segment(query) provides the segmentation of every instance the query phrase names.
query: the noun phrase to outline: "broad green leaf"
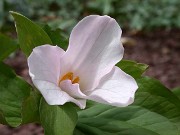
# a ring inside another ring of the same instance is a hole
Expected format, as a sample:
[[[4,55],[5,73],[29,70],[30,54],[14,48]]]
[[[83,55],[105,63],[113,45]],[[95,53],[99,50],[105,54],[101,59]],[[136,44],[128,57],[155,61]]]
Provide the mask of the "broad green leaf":
[[[120,68],[128,74],[135,78],[135,79],[140,78],[143,73],[147,70],[148,66],[148,65],[140,63],[136,63],[135,61],[123,60],[119,62],[116,66],[120,67]]]
[[[34,90],[35,91],[31,91],[31,93],[29,97],[23,102],[22,109],[22,124],[30,123],[34,122],[38,123],[40,122],[39,113],[39,107],[40,103],[41,95],[38,91]]]
[[[101,118],[97,117],[97,118],[92,117],[94,118],[82,118],[80,119],[78,124],[74,132],[75,135],[110,135],[159,135],[159,134],[147,129],[141,127],[137,125],[131,124],[127,122],[111,119]],[[116,111],[116,113],[122,113],[117,111]],[[132,112],[135,113],[137,112]]]
[[[0,63],[0,103],[0,114],[3,114],[0,116],[0,120],[2,119],[4,121],[0,121],[1,122],[0,123],[7,124],[11,126],[15,127],[21,124],[22,120],[22,115],[21,113],[22,105],[24,101],[30,94],[30,92],[32,88],[31,86],[19,77],[6,65],[2,63]]]
[[[42,97],[40,105],[40,120],[43,127],[45,131],[45,135],[72,135],[73,133],[73,131],[76,125],[77,119],[78,119],[76,110],[72,107],[74,106],[70,104],[66,104],[62,106],[56,106],[48,105],[44,99]]]
[[[61,48],[65,50],[67,49],[68,44],[68,40],[62,35],[62,31],[60,29],[52,30],[51,29],[48,25],[45,25],[43,28],[44,30],[48,35],[51,39],[53,44],[53,45],[57,45]]]
[[[52,42],[48,35],[47,34],[43,29],[33,22],[24,16],[16,12],[11,11],[10,13],[11,13],[15,20],[17,35],[18,33],[18,38],[20,46],[20,47],[22,50],[26,55],[27,56],[29,56],[33,49],[34,48],[37,46],[43,45],[46,44],[52,44]]]
[[[10,38],[0,33],[0,61],[1,61],[7,57],[18,48],[18,46],[16,42]]]
[[[135,102],[131,105],[127,107],[121,108],[101,104],[97,104],[87,109],[78,112],[79,116],[78,125],[77,123],[76,129],[74,133],[76,135],[107,135],[179,135],[180,131],[180,100],[170,90],[163,86],[160,82],[150,78],[145,77],[138,80],[139,89],[136,94]]]

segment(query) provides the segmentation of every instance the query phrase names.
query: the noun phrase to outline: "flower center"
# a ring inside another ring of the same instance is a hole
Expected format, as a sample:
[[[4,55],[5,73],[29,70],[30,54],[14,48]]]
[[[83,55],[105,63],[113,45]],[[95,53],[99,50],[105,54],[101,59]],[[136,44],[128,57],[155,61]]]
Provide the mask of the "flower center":
[[[63,77],[59,79],[58,84],[59,87],[60,85],[60,83],[65,80],[71,80],[72,84],[77,83],[81,80],[80,79],[78,76],[74,78],[73,75],[73,73],[72,72],[68,72],[68,73],[63,76]]]

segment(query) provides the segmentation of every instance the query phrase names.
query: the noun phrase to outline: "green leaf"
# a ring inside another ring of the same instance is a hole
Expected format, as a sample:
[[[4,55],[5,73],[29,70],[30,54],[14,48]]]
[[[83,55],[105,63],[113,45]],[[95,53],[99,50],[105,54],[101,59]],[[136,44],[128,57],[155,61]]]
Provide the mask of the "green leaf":
[[[34,122],[39,123],[40,121],[39,114],[39,110],[40,100],[42,96],[41,95],[37,90],[33,90],[35,91],[31,91],[31,93],[29,97],[23,102],[22,109],[22,124],[30,123]]]
[[[73,131],[76,125],[77,119],[78,119],[76,111],[71,104],[66,104],[62,106],[56,106],[48,105],[44,99],[42,97],[40,107],[40,120],[43,127],[45,131],[45,135],[72,135],[73,133]]]
[[[21,111],[23,102],[30,94],[30,92],[32,88],[31,86],[15,74],[8,66],[2,63],[0,63],[0,95],[1,93],[0,100],[0,115],[1,113],[0,120],[2,120],[0,123],[7,124],[11,126],[15,127],[21,124],[22,120],[22,116]]]
[[[10,38],[0,33],[0,61],[1,61],[7,57],[18,48],[18,46],[16,42]]]
[[[52,44],[52,42],[48,35],[47,34],[43,29],[33,22],[24,16],[16,12],[11,11],[10,13],[11,13],[15,20],[17,35],[18,33],[18,38],[20,46],[20,47],[22,50],[26,55],[27,56],[29,56],[33,49],[34,48],[37,46],[43,45],[46,44]]]
[[[61,48],[65,50],[67,49],[68,45],[68,41],[62,34],[62,30],[61,29],[51,30],[51,28],[47,25],[46,24],[43,28],[46,33],[48,34],[52,41],[53,45],[57,45]]]
[[[172,89],[172,91],[180,100],[180,87],[175,87],[177,88]]]
[[[74,134],[81,135],[79,134],[86,135],[143,135],[178,135],[180,132],[180,101],[170,90],[165,87],[157,80],[145,77],[138,80],[139,89],[136,94],[135,102],[131,105],[127,107],[121,108],[100,104],[97,104],[85,110],[78,112],[79,116],[78,124],[77,125]]]
[[[143,73],[147,70],[148,66],[148,65],[140,63],[136,63],[135,61],[123,60],[119,62],[116,66],[120,67],[120,68],[128,74],[135,78],[135,79],[140,78]]]

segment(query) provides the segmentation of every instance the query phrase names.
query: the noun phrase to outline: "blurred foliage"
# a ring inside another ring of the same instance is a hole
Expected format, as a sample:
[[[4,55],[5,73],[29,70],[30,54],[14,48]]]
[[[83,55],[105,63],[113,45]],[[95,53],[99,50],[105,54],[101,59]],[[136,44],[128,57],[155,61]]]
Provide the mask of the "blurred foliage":
[[[71,30],[73,26],[77,23],[78,18],[83,10],[83,6],[81,5],[82,1],[82,0],[73,1],[69,0],[63,1],[65,0],[38,0],[40,1],[34,0],[17,0],[19,1],[11,0],[1,0],[0,5],[2,11],[0,11],[0,21],[0,25],[5,24],[13,22],[12,16],[9,13],[9,11],[17,11],[24,14],[27,17],[37,21],[42,22],[48,23],[51,27],[58,28],[62,28],[67,30],[67,31]]]
[[[113,17],[120,23],[121,27],[126,28],[138,30],[144,30],[157,28],[161,27],[166,28],[180,28],[180,1],[178,0],[133,0],[129,1],[125,0],[75,0],[77,1],[69,0],[38,0],[40,1],[34,0],[0,0],[0,25],[1,27],[8,22],[12,22],[12,18],[9,14],[8,11],[12,10],[17,11],[34,20],[48,23],[50,27],[56,28],[60,28],[65,29],[68,33],[77,22],[79,20],[85,16],[91,14],[98,14],[102,15],[105,14],[109,15]]]
[[[160,27],[171,28],[176,27],[180,27],[180,13],[179,15],[180,9],[180,1],[178,0],[133,0],[129,1],[123,0],[97,0],[97,2],[92,1],[90,2],[88,7],[90,7],[92,11],[96,11],[96,12],[104,14],[108,14],[117,19],[120,24],[124,27],[130,27],[130,28],[139,30]]]

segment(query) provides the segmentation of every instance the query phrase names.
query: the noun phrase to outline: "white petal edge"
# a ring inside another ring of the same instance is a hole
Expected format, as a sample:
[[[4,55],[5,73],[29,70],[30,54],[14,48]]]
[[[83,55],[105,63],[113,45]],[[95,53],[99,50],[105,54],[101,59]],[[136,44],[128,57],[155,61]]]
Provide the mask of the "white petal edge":
[[[84,109],[86,105],[86,100],[84,99],[75,99],[73,98],[65,92],[60,89],[59,87],[54,84],[50,82],[38,80],[34,80],[34,85],[38,88],[48,104],[51,105],[63,105],[68,102],[72,102],[74,103],[82,109]]]
[[[138,86],[134,78],[124,72],[119,68],[118,67],[114,67],[110,73],[103,77],[98,87],[91,91],[88,91],[85,93],[88,97],[88,99],[105,104],[108,104],[113,106],[124,107],[129,105],[133,103],[134,101],[135,93],[138,88]]]
[[[33,81],[34,80],[39,80],[48,81],[57,84],[60,74],[60,59],[65,52],[65,51],[57,46],[47,45],[43,45],[41,46],[35,47],[32,52],[28,58],[28,61],[29,73]]]
[[[101,78],[106,74],[110,72],[117,62],[118,62],[122,59],[124,51],[124,49],[121,43],[120,42],[121,33],[122,33],[121,29],[117,22],[112,18],[108,16],[104,16],[92,15],[87,17],[86,17],[82,20],[74,27],[70,36],[69,43],[69,45],[66,53],[63,55],[62,60],[63,64],[61,65],[63,66],[62,70],[63,74],[68,73],[66,72],[71,72],[75,73],[75,76],[79,76],[80,78],[80,86],[82,91],[95,88],[98,84]]]
[[[78,83],[72,84],[71,80],[65,80],[60,83],[60,88],[67,93],[72,97],[77,98],[75,99],[80,98],[86,98],[86,95],[83,93],[81,91],[79,87],[79,84]]]

